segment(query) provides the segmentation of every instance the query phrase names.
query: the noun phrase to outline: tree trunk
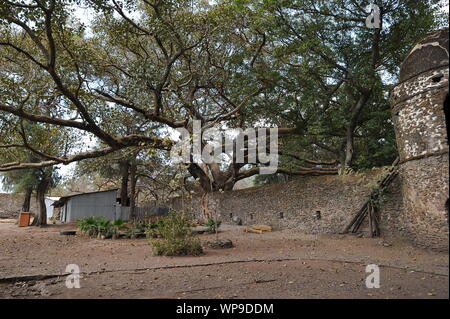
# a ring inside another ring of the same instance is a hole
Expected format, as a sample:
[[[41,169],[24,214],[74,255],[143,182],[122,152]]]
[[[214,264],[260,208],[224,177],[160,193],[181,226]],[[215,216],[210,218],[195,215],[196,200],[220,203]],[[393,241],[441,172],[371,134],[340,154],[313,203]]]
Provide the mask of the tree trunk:
[[[189,173],[196,179],[198,178],[200,183],[200,185],[204,193],[208,193],[213,191],[210,179],[208,175],[203,171],[199,165],[195,163],[191,163],[188,168]]]
[[[129,206],[128,201],[128,190],[129,170],[130,164],[128,161],[124,161],[120,163],[121,168],[121,193],[120,197],[121,199],[121,203],[122,207]]]
[[[137,167],[136,163],[132,163],[130,167],[130,207],[129,218],[131,219],[135,217],[135,210],[136,202],[135,204],[136,196],[136,188],[137,178],[136,173]]]
[[[346,135],[345,150],[345,154],[343,164],[344,167],[351,167],[353,159],[354,149],[354,127],[348,125]]]
[[[47,213],[46,209],[45,200],[46,187],[43,186],[43,188],[39,190],[38,188],[38,199],[39,211],[38,222],[38,226],[42,226],[47,225]]]
[[[351,167],[353,161],[354,155],[354,134],[358,121],[358,120],[363,108],[367,102],[370,96],[371,91],[366,91],[360,96],[357,102],[351,111],[351,117],[346,130],[346,137],[344,154],[344,158],[341,162],[344,169]]]
[[[43,179],[39,184],[37,190],[36,197],[38,205],[38,212],[35,217],[33,221],[32,226],[43,226],[47,225],[47,214],[45,202],[45,195],[48,189],[49,183],[48,179]]]
[[[26,190],[24,199],[22,207],[22,212],[28,212],[30,211],[30,207],[32,192],[32,188],[27,188]]]

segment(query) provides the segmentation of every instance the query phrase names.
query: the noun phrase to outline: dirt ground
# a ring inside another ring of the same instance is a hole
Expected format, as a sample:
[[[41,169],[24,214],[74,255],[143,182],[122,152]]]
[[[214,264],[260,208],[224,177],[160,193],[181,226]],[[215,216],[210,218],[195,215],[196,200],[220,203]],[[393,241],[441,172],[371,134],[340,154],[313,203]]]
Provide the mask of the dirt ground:
[[[436,299],[449,298],[448,253],[428,251],[416,248],[399,239],[362,238],[352,235],[306,235],[297,230],[283,230],[260,234],[244,233],[241,226],[222,225],[219,238],[232,240],[236,247],[228,249],[205,249],[205,255],[197,257],[165,257],[153,256],[148,239],[127,239],[111,240],[91,239],[82,235],[64,236],[58,233],[64,229],[75,229],[74,225],[53,225],[42,228],[30,227],[20,228],[12,222],[0,221],[0,298],[232,298],[431,298]],[[79,289],[68,289],[65,284],[66,278],[63,274],[68,264],[78,264],[82,276]],[[368,289],[365,284],[367,264],[375,264],[380,266],[380,288]],[[213,240],[216,235],[199,235],[202,241]]]

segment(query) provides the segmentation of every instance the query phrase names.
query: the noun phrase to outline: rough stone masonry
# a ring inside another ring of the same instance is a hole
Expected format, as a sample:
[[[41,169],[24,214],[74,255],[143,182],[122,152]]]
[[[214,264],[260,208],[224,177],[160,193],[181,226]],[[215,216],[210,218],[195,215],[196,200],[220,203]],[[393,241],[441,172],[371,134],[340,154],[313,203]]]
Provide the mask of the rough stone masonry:
[[[400,159],[400,168],[399,172],[403,204],[401,209],[398,213],[397,220],[403,227],[408,237],[418,245],[441,250],[448,250],[449,240],[448,216],[449,172],[448,154],[449,150],[446,121],[448,117],[449,45],[449,29],[443,29],[431,33],[424,38],[411,50],[401,66],[399,83],[392,89],[390,97],[392,108],[392,114]]]

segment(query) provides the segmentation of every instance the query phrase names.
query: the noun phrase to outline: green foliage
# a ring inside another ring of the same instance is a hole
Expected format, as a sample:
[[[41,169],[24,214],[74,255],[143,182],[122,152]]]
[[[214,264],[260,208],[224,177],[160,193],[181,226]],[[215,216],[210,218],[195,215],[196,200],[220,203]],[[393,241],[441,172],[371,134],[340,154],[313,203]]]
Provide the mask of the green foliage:
[[[185,238],[176,238],[168,240],[167,239],[155,240],[152,243],[155,255],[174,256],[179,256],[188,255],[197,256],[203,254],[203,250],[199,238],[187,237]]]
[[[26,169],[24,170],[7,172],[0,176],[0,180],[3,184],[6,191],[11,191],[15,193],[19,193],[24,192],[29,188],[35,190],[39,182],[38,171],[33,169]]]
[[[147,238],[153,238],[157,237],[158,234],[156,230],[156,224],[146,220],[134,220],[131,225],[130,228],[127,233],[128,237],[133,238],[137,236],[142,236],[144,233]]]
[[[129,228],[126,225],[124,220],[119,219],[111,222],[111,221],[104,217],[87,217],[77,221],[77,224],[81,232],[91,237],[96,237],[103,236],[106,238],[117,237],[119,231]]]
[[[155,189],[165,188],[164,196],[174,195],[173,174],[163,172],[163,183],[158,183],[167,161],[153,150],[169,148],[167,127],[189,127],[194,119],[215,121],[224,126],[245,128],[261,125],[296,128],[298,135],[282,139],[280,150],[284,153],[293,153],[312,160],[342,160],[348,127],[355,136],[352,169],[358,169],[389,164],[397,156],[387,93],[397,78],[400,64],[413,44],[431,30],[442,27],[443,19],[438,6],[439,0],[374,1],[383,9],[383,25],[376,44],[376,30],[366,28],[364,24],[368,13],[364,6],[370,1],[330,0],[294,0],[140,1],[63,0],[53,1],[2,1],[0,8],[0,146],[24,144],[23,137],[41,156],[39,162],[59,158],[59,162],[75,160],[71,155],[81,152],[88,137],[95,151],[112,145],[127,148],[111,154],[105,151],[90,155],[106,157],[103,162],[89,157],[79,167],[79,175],[88,174],[115,179],[120,171],[112,158],[127,158],[127,152],[142,151],[138,159],[151,168],[139,172],[151,186],[147,192],[156,198],[161,196]],[[0,164],[33,162],[20,145],[1,148]],[[95,11],[90,30],[76,19],[76,6]],[[280,168],[292,170],[300,166],[312,167],[305,162],[281,155]],[[352,112],[360,97],[368,91],[370,96],[360,112]],[[24,172],[17,187],[31,184],[30,179],[34,173]],[[265,177],[261,184],[277,179]],[[165,145],[154,146],[153,138]]]
[[[86,217],[88,218],[84,218],[77,221],[77,224],[81,232],[89,236],[94,237],[92,236],[97,236],[98,232],[98,224],[97,217]]]
[[[132,223],[132,227],[139,230],[140,231],[145,231],[148,229],[154,228],[156,227],[154,224],[144,220],[137,220]]]
[[[113,232],[112,222],[109,220],[103,217],[98,217],[97,224],[97,234],[100,235],[105,235],[103,236],[108,237],[112,236]]]
[[[188,217],[178,212],[171,210],[168,215],[168,216],[161,219],[157,222],[157,228],[163,237],[164,238],[182,238],[187,236],[191,231],[191,226],[192,222]]]
[[[383,28],[380,35],[379,50],[380,59],[373,60],[374,52],[373,42],[374,30],[363,27],[367,14],[362,7],[354,1],[337,0],[327,1],[269,1],[257,2],[240,0],[240,10],[251,7],[256,13],[259,7],[266,8],[265,21],[272,27],[266,27],[267,35],[271,40],[265,49],[271,52],[270,56],[261,57],[266,66],[264,77],[274,83],[274,88],[266,93],[254,106],[246,109],[246,117],[250,111],[252,118],[257,116],[283,127],[298,127],[302,134],[293,138],[284,138],[280,149],[285,153],[301,154],[306,158],[316,160],[342,159],[347,128],[353,116],[352,111],[361,94],[360,89],[364,88],[372,92],[361,112],[356,116],[353,169],[361,169],[390,164],[396,157],[395,139],[387,93],[397,78],[400,64],[414,43],[429,31],[442,27],[442,19],[437,16],[439,12],[438,1],[380,1],[374,2],[383,7]],[[279,167],[290,169],[302,163],[287,156],[281,156]],[[257,183],[275,182],[277,178],[263,176]]]
[[[84,218],[77,221],[77,224],[81,232],[88,235],[89,236],[96,236],[97,234],[97,218],[95,217],[86,217],[88,218]]]
[[[212,219],[213,218],[209,218],[206,225],[207,227],[208,225],[209,229],[208,231],[214,233],[217,231],[221,224],[221,221]]]
[[[121,219],[117,219],[111,223],[111,229],[113,237],[113,238],[117,238],[118,236],[119,231],[128,229],[128,226],[124,223],[126,223],[126,221]]]
[[[196,256],[203,253],[202,247],[199,239],[193,237],[191,233],[191,228],[192,222],[190,218],[176,211],[171,211],[168,216],[157,222],[157,229],[163,239],[151,240],[151,244],[154,250],[155,255],[177,256],[182,255],[192,255]]]
[[[159,230],[162,229],[164,229],[166,221],[166,219],[164,218],[162,218],[160,219],[152,225],[152,228],[155,228]]]
[[[386,193],[389,185],[387,186],[382,187],[379,183],[379,181],[381,181],[385,179],[390,173],[390,171],[391,167],[383,167],[383,168],[379,176],[376,181],[374,181],[369,185],[372,190],[371,193],[370,199],[369,199],[373,206],[376,207],[380,208],[386,200]]]
[[[0,183],[3,184],[5,190],[14,192],[15,193],[24,193],[30,190],[35,192],[38,188],[40,183],[46,182],[49,188],[54,188],[60,183],[61,179],[57,168],[53,167],[45,167],[40,169],[34,168],[11,171],[0,173]],[[27,161],[33,163],[38,163],[42,158],[29,150],[21,149],[14,152],[0,152],[0,161],[13,159],[17,161]],[[30,135],[26,138],[36,140],[38,144],[44,143],[44,137],[38,139],[35,135],[38,130],[38,125],[26,124],[22,126],[24,130],[27,129]],[[45,144],[49,143],[56,137],[48,135]],[[9,140],[13,138],[15,132],[11,132],[8,136]],[[0,134],[0,146],[2,143],[3,138]]]

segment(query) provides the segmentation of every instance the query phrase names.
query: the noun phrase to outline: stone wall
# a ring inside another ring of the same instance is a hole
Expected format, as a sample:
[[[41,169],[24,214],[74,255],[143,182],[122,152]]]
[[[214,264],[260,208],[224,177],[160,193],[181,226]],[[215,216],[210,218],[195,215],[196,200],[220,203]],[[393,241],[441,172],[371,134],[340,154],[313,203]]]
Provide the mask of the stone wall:
[[[277,229],[294,228],[308,234],[336,234],[341,232],[366,200],[377,179],[381,177],[382,169],[376,169],[365,173],[349,176],[321,176],[301,177],[290,182],[219,193],[210,194],[205,201],[211,211],[217,210],[218,219],[226,223],[232,223],[232,217],[239,217],[244,225],[263,224],[269,225]],[[387,189],[381,199],[380,212],[381,220],[380,225],[382,238],[403,238],[419,246],[439,250],[448,250],[448,240],[449,236],[447,219],[442,219],[442,192],[436,194],[434,185],[447,185],[444,181],[449,177],[435,167],[444,166],[448,158],[439,158],[440,163],[432,163],[413,161],[402,167],[399,175]],[[179,211],[183,206],[197,218],[202,218],[202,196],[189,199],[175,198],[166,205]],[[415,190],[423,196],[436,199],[435,209],[422,204],[411,190]],[[370,234],[367,217],[359,230],[366,235]],[[438,160],[435,156],[425,160],[430,162]],[[404,178],[405,174],[410,174],[412,178]]]
[[[381,175],[381,168],[361,174],[346,176],[320,176],[300,177],[290,182],[219,193],[209,194],[207,200],[210,211],[217,209],[217,216],[222,222],[232,223],[232,217],[239,217],[244,225],[261,224],[270,225],[276,229],[295,228],[305,233],[314,234],[338,233],[342,231],[357,211],[367,199],[376,180]],[[401,197],[400,190],[398,186],[390,188],[383,206],[390,213],[382,213],[389,217],[386,222],[393,221],[397,222],[397,211],[401,204]],[[182,200],[178,198],[174,199],[167,205],[179,210],[184,203],[185,208],[193,213],[195,217],[202,218],[202,196]],[[385,228],[394,231],[396,227]]]
[[[408,237],[418,246],[443,250],[448,250],[449,245],[448,212],[445,205],[449,197],[449,180],[448,141],[445,117],[443,108],[445,99],[448,94],[448,70],[433,70],[413,79],[413,83],[428,83],[430,90],[415,95],[415,91],[403,91],[404,101],[394,106],[394,123],[396,130],[397,142],[401,161],[399,171],[403,196],[404,208],[400,213],[402,217],[402,224]],[[432,79],[439,75],[443,76],[437,83],[445,87],[434,87]],[[404,97],[408,92],[414,96]]]
[[[393,123],[396,131],[396,140],[398,147],[400,158],[403,161],[441,152],[448,152],[448,145],[446,129],[446,122],[443,108],[445,99],[448,93],[449,77],[449,69],[443,69],[433,70],[420,75],[415,78],[400,84],[394,88],[391,94],[392,112]]]
[[[449,197],[449,186],[448,182],[449,174],[448,153],[442,155],[429,157],[418,160],[408,161],[404,163],[400,166],[400,173],[401,187],[403,195],[404,209],[400,211],[401,217],[401,224],[404,228],[405,233],[416,245],[428,248],[432,248],[440,250],[448,250],[449,241],[448,213],[445,204]]]
[[[449,148],[444,107],[448,92],[449,79],[448,58],[448,29],[432,33],[415,46],[402,65],[401,70],[400,82],[391,91],[391,98],[393,120],[400,159],[399,172],[403,204],[403,208],[399,213],[399,221],[409,239],[419,246],[448,251],[449,246],[448,211],[447,205],[449,196],[449,167],[448,156]]]
[[[24,198],[24,194],[14,194],[0,193],[0,218],[17,218],[21,210]],[[36,209],[36,201],[32,197],[30,211],[35,213]]]

